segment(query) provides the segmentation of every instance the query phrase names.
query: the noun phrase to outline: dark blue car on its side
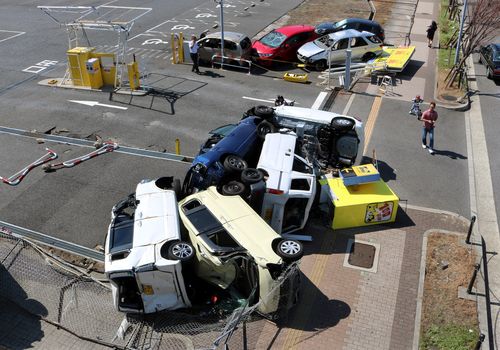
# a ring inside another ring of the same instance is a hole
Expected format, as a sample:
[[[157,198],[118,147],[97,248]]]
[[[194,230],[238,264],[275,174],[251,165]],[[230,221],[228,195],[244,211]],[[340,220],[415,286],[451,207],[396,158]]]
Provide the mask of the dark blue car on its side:
[[[201,146],[199,154],[195,157],[183,183],[183,191],[185,195],[203,190],[213,185],[222,187],[222,193],[230,195],[240,194],[244,191],[243,176],[250,183],[261,179],[260,173],[253,169],[248,169],[248,160],[252,163],[258,159],[262,145],[262,135],[273,130],[272,124],[266,121],[261,117],[251,115],[244,118],[238,124],[226,125],[211,131],[208,140]],[[245,173],[241,174],[244,169]]]

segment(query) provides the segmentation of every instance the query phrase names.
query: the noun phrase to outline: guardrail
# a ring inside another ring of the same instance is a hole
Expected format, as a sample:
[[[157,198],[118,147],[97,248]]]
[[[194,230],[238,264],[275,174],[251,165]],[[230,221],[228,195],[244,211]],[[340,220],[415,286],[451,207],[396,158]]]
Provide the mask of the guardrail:
[[[237,58],[225,56],[217,55],[213,55],[211,59],[212,64],[212,68],[216,64],[221,66],[222,69],[224,66],[235,67],[233,68],[244,69],[248,69],[248,75],[252,74],[251,73],[252,61],[241,58]],[[215,62],[216,58],[220,59],[220,62]],[[242,63],[245,63],[249,66],[242,65]],[[238,62],[238,65],[234,64],[234,62]],[[225,61],[229,62],[230,63],[225,63]]]

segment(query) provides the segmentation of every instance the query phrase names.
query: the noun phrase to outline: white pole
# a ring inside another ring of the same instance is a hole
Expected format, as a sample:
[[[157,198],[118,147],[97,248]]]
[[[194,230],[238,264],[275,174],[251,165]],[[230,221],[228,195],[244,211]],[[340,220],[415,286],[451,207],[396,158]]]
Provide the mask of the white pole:
[[[224,28],[223,9],[223,0],[216,0],[220,7],[220,17],[221,37],[221,69],[223,69],[224,59]]]
[[[328,72],[327,89],[329,90],[331,89],[330,84],[331,67],[331,46],[330,49],[328,52]]]
[[[455,57],[454,61],[454,65],[456,65],[458,62],[460,48],[462,37],[463,28],[464,24],[466,11],[467,7],[467,0],[464,0],[464,2],[462,12],[460,27],[459,34],[457,42]]]
[[[351,54],[351,40],[349,39],[348,43],[348,47],[346,51],[346,58],[345,71],[344,90],[348,91],[350,86],[350,74]]]

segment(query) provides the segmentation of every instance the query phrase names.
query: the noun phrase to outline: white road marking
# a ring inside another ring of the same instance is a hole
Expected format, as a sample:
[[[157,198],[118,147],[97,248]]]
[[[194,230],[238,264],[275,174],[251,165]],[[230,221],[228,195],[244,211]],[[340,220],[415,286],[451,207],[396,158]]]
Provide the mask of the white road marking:
[[[270,103],[274,103],[274,100],[272,99],[267,100],[255,98],[252,97],[242,96],[243,99],[253,100],[256,101]]]
[[[25,32],[14,31],[4,30],[0,30],[0,32],[15,33],[15,34],[1,40],[0,41],[1,42],[9,40],[21,35],[25,34]]]
[[[93,107],[95,106],[99,106],[113,108],[118,109],[125,110],[129,109],[126,107],[118,106],[106,104],[102,104],[96,101],[92,101],[76,100],[67,100],[70,102],[81,104]]]
[[[321,105],[323,101],[326,97],[327,96],[327,92],[321,91],[315,101],[311,107],[311,109],[316,109],[317,111]]]

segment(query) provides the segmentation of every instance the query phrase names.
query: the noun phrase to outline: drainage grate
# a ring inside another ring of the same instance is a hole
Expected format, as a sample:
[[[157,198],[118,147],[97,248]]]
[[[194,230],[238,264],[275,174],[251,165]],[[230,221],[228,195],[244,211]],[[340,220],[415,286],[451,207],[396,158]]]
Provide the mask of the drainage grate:
[[[373,267],[376,249],[376,246],[360,243],[354,242],[351,246],[348,259],[348,263],[351,265],[363,268],[370,269]]]

